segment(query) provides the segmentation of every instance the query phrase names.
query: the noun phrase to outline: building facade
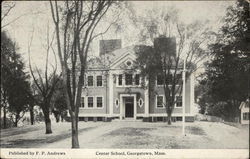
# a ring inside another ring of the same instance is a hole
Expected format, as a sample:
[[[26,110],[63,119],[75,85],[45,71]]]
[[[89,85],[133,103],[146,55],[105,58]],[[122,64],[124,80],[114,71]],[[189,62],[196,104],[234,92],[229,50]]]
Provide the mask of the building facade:
[[[245,101],[241,102],[239,109],[241,110],[241,114],[240,118],[241,124],[249,124],[249,115],[250,117],[249,112],[249,99],[248,99]]]
[[[107,120],[118,119],[122,120],[127,119],[132,119],[136,120],[141,119],[145,121],[162,121],[166,120],[167,114],[163,103],[165,100],[163,86],[161,82],[161,79],[156,77],[154,81],[154,92],[150,92],[146,86],[149,83],[146,78],[140,77],[140,70],[136,71],[131,71],[136,58],[133,46],[117,49],[117,47],[111,46],[116,49],[108,53],[103,54],[98,58],[89,60],[88,67],[85,77],[85,81],[82,93],[81,106],[79,109],[79,116],[80,120]],[[186,120],[193,121],[194,117],[192,108],[194,105],[194,78],[192,74],[186,83],[185,103],[185,112]],[[177,100],[172,114],[173,120],[182,120],[182,96],[176,96]],[[179,73],[181,76],[181,69]]]

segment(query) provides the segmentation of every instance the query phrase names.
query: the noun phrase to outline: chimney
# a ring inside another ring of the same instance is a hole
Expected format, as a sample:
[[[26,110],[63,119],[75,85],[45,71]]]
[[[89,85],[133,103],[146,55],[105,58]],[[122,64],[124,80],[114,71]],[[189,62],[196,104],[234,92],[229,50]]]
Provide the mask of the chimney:
[[[99,45],[99,50],[100,56],[111,52],[118,49],[121,49],[121,39],[111,39],[109,40],[100,40]]]
[[[174,37],[169,37],[161,36],[159,37],[154,39],[154,47],[157,51],[162,52],[166,52],[167,54],[175,56],[176,54],[176,38]]]

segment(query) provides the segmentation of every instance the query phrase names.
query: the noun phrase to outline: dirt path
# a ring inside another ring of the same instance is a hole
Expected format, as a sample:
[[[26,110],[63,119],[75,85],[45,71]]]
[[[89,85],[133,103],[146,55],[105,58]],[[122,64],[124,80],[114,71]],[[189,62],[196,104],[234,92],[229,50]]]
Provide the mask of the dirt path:
[[[95,144],[97,147],[94,148],[99,148],[98,145],[104,146],[99,142],[95,142],[97,138],[103,135],[123,126],[127,123],[120,122],[122,123],[115,122],[111,123],[101,122],[101,123],[98,127],[94,127],[96,128],[89,131],[79,133],[79,140],[81,148],[92,148],[88,146],[91,144]],[[49,145],[44,145],[43,149],[44,148],[58,148],[56,147],[65,148],[71,148],[71,138],[67,138],[67,139],[62,140],[59,142],[54,143]],[[87,123],[92,123],[90,122],[89,122]]]
[[[159,122],[154,123],[126,121],[122,122],[79,122],[79,140],[81,148],[105,148],[150,149],[206,149],[240,148],[249,149],[249,129],[243,129],[227,125],[222,123],[210,122],[202,122],[186,123],[186,136],[182,136],[182,123],[180,122],[173,123],[172,125],[167,125],[167,123]],[[60,124],[53,124],[53,134],[45,135],[43,126],[32,127],[9,130],[3,133],[3,138],[1,138],[1,147],[26,148],[71,148],[71,136],[70,123],[62,123]]]

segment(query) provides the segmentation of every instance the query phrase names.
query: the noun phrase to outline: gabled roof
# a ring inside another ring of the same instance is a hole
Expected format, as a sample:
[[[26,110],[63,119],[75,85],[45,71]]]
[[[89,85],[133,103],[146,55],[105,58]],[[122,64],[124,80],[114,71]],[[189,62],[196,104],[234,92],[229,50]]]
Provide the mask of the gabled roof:
[[[129,46],[121,49],[118,49],[114,51],[107,54],[103,55],[99,57],[95,57],[88,60],[88,69],[109,69],[111,66],[124,57],[129,54],[135,57],[134,46]]]
[[[250,106],[249,105],[249,99],[245,100],[247,101],[242,101],[240,105],[239,109],[241,109],[246,105]]]

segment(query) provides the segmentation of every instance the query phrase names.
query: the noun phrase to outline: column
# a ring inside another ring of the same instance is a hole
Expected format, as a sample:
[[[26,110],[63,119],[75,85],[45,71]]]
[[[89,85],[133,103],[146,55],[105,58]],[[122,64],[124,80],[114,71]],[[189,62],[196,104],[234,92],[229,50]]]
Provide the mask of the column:
[[[109,73],[109,116],[112,117],[113,115],[113,75],[110,71]]]

